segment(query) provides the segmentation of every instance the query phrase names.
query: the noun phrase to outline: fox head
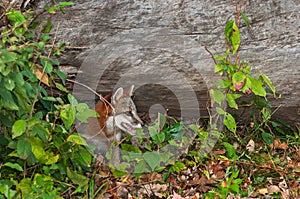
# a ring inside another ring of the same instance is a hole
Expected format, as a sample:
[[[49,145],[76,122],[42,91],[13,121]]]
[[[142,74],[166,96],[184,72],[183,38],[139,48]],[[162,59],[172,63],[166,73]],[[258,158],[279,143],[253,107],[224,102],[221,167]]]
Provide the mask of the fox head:
[[[126,132],[132,135],[135,135],[135,129],[137,128],[141,128],[143,123],[141,119],[139,117],[134,103],[131,97],[132,97],[134,88],[134,86],[133,85],[126,89],[120,88],[118,88],[112,95],[111,100],[111,104],[114,109],[114,119],[116,127],[117,127],[124,132]]]
[[[95,107],[96,112],[99,114],[98,123],[106,135],[106,136],[113,135],[116,129],[128,133],[131,135],[135,135],[135,128],[141,128],[143,123],[137,114],[137,111],[134,103],[131,97],[132,97],[134,87],[133,85],[128,88],[124,89],[122,87],[117,89],[116,91],[111,94],[106,96],[105,100],[101,100]],[[95,123],[91,123],[90,126],[93,128]]]

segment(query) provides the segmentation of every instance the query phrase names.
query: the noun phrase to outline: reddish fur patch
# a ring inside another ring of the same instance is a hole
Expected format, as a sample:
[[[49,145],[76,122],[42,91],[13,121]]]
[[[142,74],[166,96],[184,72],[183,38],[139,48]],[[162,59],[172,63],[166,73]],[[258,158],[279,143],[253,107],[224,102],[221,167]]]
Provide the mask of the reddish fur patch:
[[[111,98],[112,94],[110,94],[104,97],[105,100],[99,100],[101,101],[97,103],[95,107],[95,111],[99,114],[99,117],[97,118],[99,126],[103,128],[105,128],[105,125],[108,118],[111,114],[112,110],[111,106],[107,103],[109,103],[111,102]]]
[[[108,104],[111,102],[111,98],[112,94],[110,94],[104,97],[105,100],[101,100],[97,103],[95,107],[95,111],[99,114],[99,117],[97,118],[89,118],[88,121],[87,130],[86,134],[87,134],[90,136],[95,136],[101,132],[106,132],[106,122],[108,118],[111,114],[112,110],[111,106]]]

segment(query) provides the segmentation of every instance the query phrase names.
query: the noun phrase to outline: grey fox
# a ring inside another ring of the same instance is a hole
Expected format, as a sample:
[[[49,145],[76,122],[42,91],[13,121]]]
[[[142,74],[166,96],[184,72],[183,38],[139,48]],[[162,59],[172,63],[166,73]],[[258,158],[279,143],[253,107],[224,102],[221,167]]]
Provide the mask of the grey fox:
[[[136,107],[131,97],[133,93],[134,87],[133,85],[126,89],[119,88],[114,92],[112,94],[108,95],[95,106],[95,111],[99,114],[99,118],[89,118],[87,129],[83,135],[87,140],[91,144],[95,145],[96,149],[96,153],[104,155],[108,152],[113,142],[119,143],[121,139],[121,132],[125,132],[130,134],[134,136],[136,132],[135,128],[142,128],[143,121],[139,117],[137,113]],[[113,147],[111,163],[114,165],[118,164],[120,161],[119,146]]]

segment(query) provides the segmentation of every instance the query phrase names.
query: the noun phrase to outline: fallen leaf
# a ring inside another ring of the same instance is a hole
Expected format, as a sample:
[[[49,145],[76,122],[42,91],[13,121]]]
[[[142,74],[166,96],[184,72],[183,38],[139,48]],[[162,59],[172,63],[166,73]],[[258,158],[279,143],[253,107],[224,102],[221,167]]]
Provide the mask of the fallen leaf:
[[[32,71],[37,77],[41,82],[48,86],[50,86],[49,83],[49,79],[47,74],[43,72],[43,70],[41,66],[37,65],[36,66],[36,70],[34,71]]]
[[[182,197],[175,192],[173,192],[173,198],[171,199],[186,199]]]
[[[248,143],[246,147],[247,151],[248,149],[248,152],[252,153],[250,152],[254,152],[255,148],[255,144],[253,140],[251,139]]]

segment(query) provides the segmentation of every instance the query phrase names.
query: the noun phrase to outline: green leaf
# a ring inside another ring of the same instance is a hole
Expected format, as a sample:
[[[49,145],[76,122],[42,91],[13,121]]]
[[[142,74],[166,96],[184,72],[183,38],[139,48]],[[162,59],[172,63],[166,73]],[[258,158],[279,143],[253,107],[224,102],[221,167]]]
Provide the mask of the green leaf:
[[[8,110],[19,110],[19,108],[17,104],[15,102],[11,93],[7,90],[0,89],[2,90],[0,90],[0,94],[1,98],[0,99],[2,102],[3,107],[7,109]],[[1,105],[1,101],[0,103]]]
[[[76,112],[75,107],[69,104],[62,106],[62,109],[60,113],[60,116],[64,124],[66,129],[69,130],[73,123],[74,123],[75,119]]]
[[[13,124],[12,129],[12,139],[13,139],[22,135],[25,131],[27,126],[27,122],[24,120],[18,120]]]
[[[80,145],[88,146],[87,145],[87,141],[86,143],[85,139],[84,139],[79,135],[75,135],[74,134],[70,135],[67,139],[67,141]]]
[[[271,114],[272,116],[271,111],[271,110],[265,107],[263,107],[263,109],[261,111],[264,122],[266,122],[270,120],[271,118]]]
[[[221,108],[219,107],[216,107],[216,110],[218,114],[223,115],[227,113]]]
[[[95,111],[89,108],[87,104],[83,103],[79,103],[76,108],[77,108],[76,119],[77,119],[81,122],[86,123],[88,122],[88,118],[93,117],[97,117],[98,115],[99,114]]]
[[[45,164],[47,165],[51,165],[55,163],[57,163],[57,161],[58,161],[60,156],[58,155],[60,154],[55,155],[51,152],[49,152],[51,153],[47,152],[47,155]]]
[[[74,107],[78,105],[78,102],[74,96],[70,94],[67,95],[68,100],[73,107],[74,105]]]
[[[229,107],[233,108],[238,109],[238,106],[235,100],[241,97],[243,95],[237,94],[228,93],[226,96],[227,104],[228,102]]]
[[[231,132],[236,133],[236,122],[234,118],[231,114],[226,112],[224,120],[224,124]]]
[[[274,95],[275,98],[276,96],[276,89],[274,85],[272,83],[268,76],[266,76],[263,72],[262,74],[261,72],[260,77],[262,77],[263,81],[266,83],[273,93]]]
[[[59,5],[62,6],[73,6],[74,4],[74,2],[70,2],[72,1],[68,2],[62,1],[64,2],[60,2]]]
[[[42,40],[43,42],[47,42],[51,39],[50,38],[49,34],[42,34]]]
[[[248,28],[250,27],[250,21],[248,17],[247,17],[245,13],[241,12],[242,19],[243,19],[245,23]]]
[[[150,167],[153,172],[155,169],[160,163],[161,162],[159,153],[155,151],[151,151],[153,152],[145,152],[143,156],[146,162]]]
[[[20,165],[16,163],[7,162],[3,165],[9,167],[13,169],[15,169],[22,172],[23,170],[23,169]]]
[[[67,77],[67,75],[63,72],[59,70],[54,70],[54,73],[61,79],[63,84],[65,85]],[[55,65],[59,65],[59,61],[58,63]]]
[[[263,132],[262,135],[262,137],[265,143],[266,142],[268,144],[272,144],[274,141],[274,137],[269,133]]]
[[[214,72],[216,73],[220,73],[218,74],[222,76],[223,74],[223,70],[224,68],[222,64],[217,64],[216,63],[215,68]]]
[[[70,170],[67,166],[67,175],[71,180],[74,183],[80,186],[80,187],[84,187],[84,186],[88,185],[89,181],[90,180],[86,177],[80,174],[76,173],[77,172]]]
[[[62,91],[68,93],[69,91],[61,84],[57,82],[55,82],[55,84],[56,88],[57,88]]]
[[[44,72],[48,74],[50,74],[53,70],[53,66],[50,59],[46,58],[41,58],[40,60],[41,64],[43,67]]]
[[[32,186],[32,182],[30,178],[24,178],[20,181],[21,182],[17,184],[17,189],[20,190],[21,190],[22,196],[22,198],[26,198],[26,196],[31,195],[29,194],[33,192],[33,191],[31,187]]]
[[[144,160],[142,160],[138,162],[135,167],[134,173],[136,174],[140,174],[145,172],[149,172],[149,170],[147,164]]]
[[[22,23],[25,22],[25,18],[22,14],[21,12],[14,10],[12,11],[10,11],[6,13],[7,18],[12,22],[14,26],[17,26]]]
[[[233,74],[232,78],[232,82],[236,90],[239,90],[237,91],[241,90],[245,83],[246,79],[246,75],[242,72],[237,72]]]
[[[254,94],[260,96],[264,97],[266,96],[266,92],[262,85],[262,82],[261,81],[254,78],[250,76],[248,76],[248,78],[251,82],[251,86],[252,86],[251,88]]]
[[[27,159],[31,153],[32,152],[31,149],[31,145],[29,141],[25,140],[21,139],[23,140],[19,140],[17,143],[17,150],[18,156],[22,159]]]
[[[15,82],[12,80],[8,78],[7,77],[4,81],[4,85],[7,90],[12,91],[15,87]]]
[[[226,153],[228,158],[232,158],[236,155],[236,151],[234,147],[229,143],[228,142],[224,142],[222,143],[226,150]]]
[[[221,105],[223,100],[224,100],[225,97],[223,93],[219,90],[215,90],[211,89],[210,92],[210,93],[212,96],[214,101],[220,105]]]
[[[53,26],[49,18],[43,27],[42,32],[45,33],[49,33],[51,30]]]
[[[227,41],[231,44],[232,48],[232,54],[235,54],[237,51],[239,47],[240,43],[240,33],[238,28],[234,20],[231,20],[226,24],[225,29],[225,36]]]
[[[47,155],[44,149],[44,146],[42,140],[37,137],[32,137],[29,139],[31,146],[32,152],[36,158],[40,163],[45,163],[47,158]]]

